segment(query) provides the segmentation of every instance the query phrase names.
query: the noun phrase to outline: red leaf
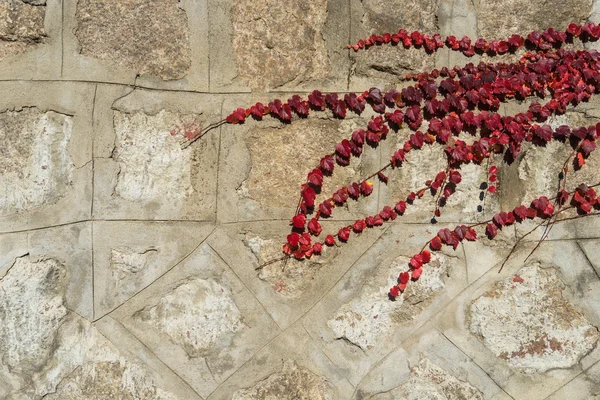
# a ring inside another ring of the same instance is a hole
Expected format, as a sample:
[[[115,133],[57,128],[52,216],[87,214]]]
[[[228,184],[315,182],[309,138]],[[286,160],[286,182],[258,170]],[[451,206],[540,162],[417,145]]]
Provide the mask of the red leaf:
[[[422,251],[421,254],[423,261],[424,265],[426,263],[429,263],[431,259],[431,253],[429,252],[430,251],[426,249]]]
[[[465,238],[469,241],[474,241],[477,239],[477,235],[476,231],[472,228],[468,228],[466,234],[465,233]]]
[[[332,206],[330,201],[328,200],[325,201],[319,205],[319,210],[320,214],[326,216],[330,216],[332,212]]]
[[[306,221],[306,216],[303,214],[298,214],[292,218],[292,224],[295,228],[302,229],[304,228]]]
[[[455,183],[453,184],[458,184],[461,182],[462,178],[460,172],[456,170],[452,170],[450,173],[450,182]]]
[[[398,167],[401,166],[405,158],[405,154],[403,150],[401,149],[400,149],[396,151],[393,156],[391,162],[394,167]]]
[[[410,274],[407,272],[403,272],[399,274],[399,280],[400,284],[406,284],[409,282],[410,278]]]
[[[308,229],[311,234],[315,236],[317,236],[322,232],[322,228],[320,224],[316,218],[312,218],[309,222],[308,225]]]
[[[324,102],[324,98],[321,92],[317,90],[314,90],[310,95],[309,93],[308,99],[309,103],[314,107],[318,109],[323,109],[325,105]]]
[[[402,201],[400,201],[396,204],[395,208],[396,212],[400,215],[403,215],[407,207],[406,202]]]
[[[309,187],[306,187],[302,192],[302,197],[306,206],[310,208],[314,206],[314,201],[316,197],[316,193],[313,188]]]
[[[398,286],[392,286],[394,287],[390,288],[389,295],[394,298],[398,296],[399,294],[399,290]]]
[[[492,185],[488,187],[488,192],[493,193],[497,192],[496,191],[496,186]]]
[[[332,110],[334,115],[339,118],[345,118],[346,114],[346,103],[342,100],[340,100],[334,105]]]
[[[377,175],[379,180],[385,184],[387,184],[389,179],[388,177],[381,172],[377,172],[379,173]]]
[[[321,243],[318,242],[313,245],[313,249],[312,249],[315,254],[321,254],[322,252],[322,243]]]
[[[346,242],[349,238],[350,233],[350,229],[346,227],[342,228],[341,228],[338,233],[338,237],[341,241]]]
[[[367,196],[371,194],[373,190],[373,183],[372,183],[368,181],[363,181],[360,186],[360,189],[363,195]]]
[[[353,230],[358,233],[362,232],[366,227],[367,225],[365,221],[366,220],[361,219],[360,220],[356,220],[354,224],[353,225]]]
[[[300,235],[297,233],[296,232],[289,234],[287,237],[287,241],[289,245],[293,248],[294,248],[299,245]]]
[[[340,189],[334,193],[333,197],[332,197],[335,202],[341,205],[345,203],[348,198],[348,193],[345,188]]]
[[[333,246],[335,243],[335,238],[331,235],[327,235],[325,239],[325,244],[329,246]]]
[[[348,184],[347,189],[348,193],[350,197],[356,200],[357,199],[360,197],[360,188],[358,184],[357,183],[353,183],[349,185]]]
[[[586,139],[581,144],[580,146],[582,154],[587,157],[592,152],[596,149],[596,143]]]
[[[412,279],[414,280],[418,280],[421,275],[423,271],[423,269],[421,268],[419,268],[412,271]]]
[[[492,239],[497,235],[498,229],[496,225],[491,223],[487,225],[486,229],[486,233],[488,237],[488,238]]]
[[[334,165],[335,165],[333,157],[331,155],[327,155],[320,160],[320,169],[325,173],[332,173],[334,169]]]
[[[439,236],[437,236],[433,238],[430,243],[430,248],[434,251],[439,251],[442,247],[442,242]]]
[[[321,170],[317,168],[314,168],[308,175],[308,182],[312,184],[317,187],[321,187],[323,182],[323,174]]]

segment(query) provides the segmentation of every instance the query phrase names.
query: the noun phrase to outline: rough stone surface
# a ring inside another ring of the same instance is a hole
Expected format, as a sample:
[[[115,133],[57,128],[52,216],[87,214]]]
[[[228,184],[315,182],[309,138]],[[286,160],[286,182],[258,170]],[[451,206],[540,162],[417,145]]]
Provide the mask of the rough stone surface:
[[[411,369],[410,380],[404,384],[385,393],[378,394],[369,398],[371,400],[419,400],[423,399],[434,400],[460,400],[464,399],[475,400],[484,400],[483,394],[469,383],[457,378],[435,364],[427,358],[423,358],[416,367]]]
[[[181,116],[164,110],[155,115],[148,115],[141,112],[130,114],[118,112],[114,112],[114,125],[117,138],[117,143],[112,155],[113,159],[119,164],[120,170],[114,194],[130,201],[168,200],[174,204],[181,204],[185,198],[193,192],[192,179],[192,148],[182,149],[181,144],[186,133],[196,132],[199,126],[193,115]]]
[[[233,45],[236,57],[239,76],[254,89],[276,88],[288,83],[297,84],[310,80],[326,77],[329,67],[329,62],[323,36],[323,31],[327,16],[327,0],[319,0],[308,2],[299,2],[288,0],[279,1],[271,0],[256,2],[244,0],[234,2],[231,11],[233,27]]]
[[[46,34],[44,29],[45,5],[45,1],[3,0],[0,3],[0,60],[26,51],[31,48],[44,41]]]
[[[299,196],[300,185],[305,182],[307,173],[318,165],[321,158],[331,149],[335,149],[335,144],[345,138],[349,137],[352,131],[358,127],[357,122],[352,121],[316,120],[298,120],[292,125],[273,128],[251,129],[244,139],[250,154],[252,166],[248,176],[237,191],[241,197],[250,197],[266,207],[295,207]],[[336,171],[331,179],[325,178],[321,193],[329,195],[343,185],[350,183],[361,176],[360,164],[354,158],[349,166],[343,168],[336,165]],[[293,160],[302,160],[302,168]]]
[[[166,80],[183,78],[191,67],[188,25],[188,18],[179,0],[137,1],[127,0],[121,1],[82,0],[78,2],[76,19],[78,23],[76,34],[79,41],[81,54],[114,63],[122,67],[134,70],[139,73],[159,76]]]
[[[551,27],[558,29],[565,29],[570,22],[584,23],[592,11],[592,0],[547,0],[542,3],[536,2],[525,2],[518,0],[504,0],[500,1],[490,0],[477,0],[475,4],[478,20],[478,28],[481,36],[490,39],[505,39],[514,33],[524,35],[535,30],[541,30]]]
[[[371,282],[364,285],[359,295],[351,301],[343,305],[327,323],[337,338],[343,338],[365,350],[373,348],[393,327],[417,317],[421,311],[427,307],[435,297],[445,286],[445,277],[448,272],[449,264],[447,257],[434,255],[431,262],[427,266],[419,280],[408,285],[406,291],[393,302],[388,300],[387,294],[391,286],[397,283],[398,273],[407,269],[409,258],[401,256],[396,259],[386,268],[380,268],[377,274]]]
[[[568,368],[574,365],[595,346],[598,339],[598,330],[590,324],[586,318],[563,297],[562,292],[563,285],[558,276],[556,270],[551,268],[545,269],[536,263],[522,268],[517,274],[496,284],[494,288],[474,301],[470,309],[470,328],[472,333],[481,337],[485,345],[497,356],[505,360],[509,366],[527,373],[541,373],[554,368]]]
[[[243,328],[241,314],[231,296],[231,291],[214,280],[192,279],[182,284],[170,293],[166,295],[155,305],[139,311],[134,317],[155,327],[166,334],[176,343],[182,346],[190,357],[196,357],[203,356],[222,338]]]
[[[246,236],[245,243],[256,257],[260,265],[265,265],[261,269],[258,276],[260,279],[269,283],[274,291],[287,298],[294,299],[298,298],[312,283],[317,272],[325,262],[324,257],[317,259],[313,262],[302,262],[292,259],[286,261],[270,262],[281,257],[281,243],[275,239],[265,239],[257,235],[251,233]]]
[[[259,382],[251,388],[238,390],[233,395],[232,400],[333,400],[335,397],[335,392],[329,382],[324,378],[313,373],[308,369],[298,365],[293,361],[289,360],[284,363],[282,371],[272,374],[267,378]]]
[[[55,350],[55,342],[58,328],[68,311],[63,304],[66,288],[65,284],[66,276],[65,268],[57,260],[51,259],[34,260],[27,257],[23,257],[16,260],[8,272],[0,281],[0,349],[2,363],[12,370],[26,375],[34,372],[48,363]]]
[[[385,32],[397,32],[400,27],[410,32],[414,30],[418,30],[431,34],[438,33],[438,28],[435,14],[439,0],[412,0],[396,4],[383,0],[364,0],[362,4],[363,17],[361,23],[361,36],[367,36],[374,34],[381,34]],[[434,57],[426,55],[422,49],[405,49],[401,46],[375,46],[367,51],[351,52],[351,56],[355,61],[354,74],[360,76],[398,80],[394,78],[404,77],[408,73],[420,72],[432,69],[434,64]]]
[[[67,149],[72,132],[72,118],[52,111],[43,112],[35,108],[25,108],[20,111],[8,111],[0,114],[0,139],[3,144],[0,148],[0,215],[5,215],[23,212],[35,208],[55,203],[68,192],[71,184],[74,167]]]

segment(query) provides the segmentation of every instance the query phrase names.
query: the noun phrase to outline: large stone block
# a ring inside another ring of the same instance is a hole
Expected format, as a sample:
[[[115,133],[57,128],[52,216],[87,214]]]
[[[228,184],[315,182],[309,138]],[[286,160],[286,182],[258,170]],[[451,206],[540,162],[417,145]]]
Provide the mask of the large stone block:
[[[121,323],[155,353],[161,360],[186,381],[201,396],[205,398],[252,356],[278,332],[277,326],[239,279],[207,244],[203,244],[191,255],[146,289],[114,311],[111,316]]]
[[[267,91],[318,87],[324,90],[342,90],[346,88],[349,64],[345,48],[348,39],[349,19],[347,3],[339,0],[331,1],[318,0],[309,2],[277,1],[270,0],[259,3],[248,1],[229,1],[211,3],[211,87],[220,91],[240,90]]]
[[[163,79],[179,79],[186,75],[191,65],[188,20],[185,10],[179,7],[179,0],[139,1],[121,1],[79,0],[76,17],[78,24],[76,35],[79,42],[81,54],[107,61],[125,68],[133,70],[140,74],[147,74],[161,77]]]

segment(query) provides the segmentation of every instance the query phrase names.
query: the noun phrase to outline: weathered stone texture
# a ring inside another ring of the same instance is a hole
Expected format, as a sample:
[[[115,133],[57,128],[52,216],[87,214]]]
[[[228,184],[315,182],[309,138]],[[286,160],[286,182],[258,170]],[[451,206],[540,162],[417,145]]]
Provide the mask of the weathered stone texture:
[[[258,278],[269,283],[274,291],[287,298],[292,299],[298,299],[314,282],[314,278],[318,271],[332,256],[336,252],[332,249],[328,249],[327,254],[315,258],[315,261],[309,260],[300,261],[293,259],[282,261],[272,262],[281,258],[282,252],[282,245],[281,241],[273,238],[263,238],[257,235],[251,233],[246,236],[244,243],[249,247],[261,266],[264,265],[260,270]]]
[[[78,26],[76,34],[80,47],[81,54],[114,63],[122,67],[134,70],[140,74],[159,76],[166,80],[184,78],[191,65],[189,36],[187,16],[179,0],[108,1],[102,0],[80,0],[77,7],[77,17]]]
[[[513,0],[477,0],[475,4],[478,20],[478,28],[481,36],[487,39],[505,39],[514,34],[525,35],[534,30],[542,30],[552,26],[558,30],[565,29],[570,22],[584,23],[592,11],[592,0],[547,0],[540,2]]]
[[[492,289],[475,300],[470,307],[470,331],[482,338],[484,344],[497,356],[505,360],[509,366],[526,373],[541,373],[554,368],[568,368],[574,365],[595,346],[598,339],[598,330],[589,323],[582,313],[567,301],[562,294],[563,284],[560,280],[555,269],[550,268],[544,269],[537,263],[522,268],[517,274],[500,282]]]
[[[0,3],[0,59],[21,53],[29,49],[42,42],[47,35],[44,29],[45,5],[45,1],[40,1],[34,2],[22,0],[2,0]]]
[[[370,400],[419,400],[423,399],[432,400],[484,400],[484,396],[479,390],[468,383],[455,377],[426,358],[423,358],[416,367],[411,369],[410,380],[404,384],[387,392],[370,397]]]
[[[28,376],[46,364],[54,353],[57,331],[68,310],[63,305],[66,288],[66,270],[57,260],[51,259],[34,260],[27,257],[17,259],[8,272],[0,281],[0,351],[2,363],[14,371]]]
[[[72,117],[51,111],[43,112],[35,108],[25,108],[21,111],[0,113],[0,139],[3,144],[0,148],[0,215],[12,214],[55,203],[67,193],[70,187],[74,168],[67,148],[72,132]]]
[[[184,348],[189,357],[195,357],[204,356],[220,341],[243,328],[243,324],[241,314],[231,296],[231,291],[214,280],[192,279],[180,285],[170,293],[161,298],[157,304],[139,311],[133,317],[139,320],[150,324],[166,334],[176,343]]]
[[[257,201],[265,208],[276,207],[284,207],[295,208],[300,195],[300,187],[306,180],[307,173],[319,165],[320,159],[334,149],[336,143],[350,136],[351,132],[358,127],[356,121],[310,120],[297,120],[292,125],[273,128],[254,128],[243,138],[251,156],[251,169],[246,179],[237,191],[241,197],[248,197]],[[354,158],[349,166],[345,167],[336,166],[334,175],[330,178],[325,177],[322,189],[322,195],[317,197],[317,204],[339,188],[359,179],[361,175],[361,162]],[[367,149],[363,158],[369,150]]]
[[[436,12],[438,5],[438,0],[413,0],[402,2],[393,2],[382,0],[364,0],[362,4],[363,14],[361,35],[380,34],[387,32],[396,32],[401,28],[405,29],[410,32],[416,30],[431,34],[438,33],[438,28],[436,18]],[[351,52],[351,57],[355,60],[354,74],[374,78],[389,78],[403,77],[408,73],[422,72],[434,68],[434,57],[426,55],[422,49],[405,49],[401,46],[394,46],[386,45],[381,47],[375,46],[365,51]]]
[[[236,55],[238,74],[251,88],[260,90],[276,88],[288,83],[297,84],[307,81],[326,77],[329,69],[329,62],[323,36],[323,32],[327,16],[327,0],[319,0],[304,2],[289,0],[268,0],[259,2],[245,0],[234,2],[231,11],[233,30],[233,45]]]
[[[449,264],[447,257],[434,254],[430,263],[423,270],[423,274],[419,280],[408,285],[406,291],[393,302],[388,299],[387,294],[391,286],[397,283],[398,272],[408,269],[409,258],[401,256],[396,259],[386,268],[380,268],[371,280],[363,286],[360,293],[353,300],[343,305],[327,323],[337,338],[343,338],[365,350],[375,347],[383,337],[395,327],[404,322],[410,321],[417,317],[423,309],[430,305],[435,296],[445,287],[445,278],[448,272]]]
[[[112,157],[121,166],[115,190],[115,194],[126,200],[135,201],[167,200],[175,204],[179,204],[194,191],[192,184],[192,148],[182,149],[181,144],[185,135],[189,135],[193,132],[197,132],[199,123],[193,115],[181,116],[164,110],[155,115],[149,115],[139,112],[131,114],[114,111],[114,125],[117,141]]]
[[[289,360],[284,363],[282,371],[275,373],[250,388],[242,389],[234,393],[232,400],[332,400],[336,398],[334,389],[330,382],[325,378],[315,374],[308,369],[298,365],[293,360]]]

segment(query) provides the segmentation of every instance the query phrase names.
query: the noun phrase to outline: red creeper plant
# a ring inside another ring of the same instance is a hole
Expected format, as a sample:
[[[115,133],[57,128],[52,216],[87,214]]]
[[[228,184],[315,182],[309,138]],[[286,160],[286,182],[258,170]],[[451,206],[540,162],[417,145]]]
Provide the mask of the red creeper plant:
[[[564,32],[551,28],[541,32],[531,32],[525,37],[515,34],[505,40],[494,40],[447,37],[400,29],[397,33],[376,34],[347,47],[354,51],[366,51],[373,46],[412,47],[432,53],[445,47],[469,57],[479,53],[491,56],[513,53],[522,48],[526,50],[517,63],[470,63],[463,67],[444,68],[405,77],[412,84],[400,90],[392,89],[384,92],[374,87],[361,93],[325,93],[315,90],[305,98],[295,94],[286,101],[275,99],[267,104],[257,103],[247,108],[237,108],[222,121],[208,127],[189,142],[195,141],[209,130],[224,123],[240,124],[250,117],[259,120],[268,115],[288,123],[297,117],[303,118],[314,112],[330,111],[335,118],[344,119],[350,112],[359,115],[369,106],[375,114],[364,128],[355,130],[350,137],[341,141],[310,171],[301,187],[296,213],[291,220],[292,230],[282,247],[284,258],[306,259],[321,254],[326,247],[350,241],[352,236],[402,216],[410,206],[427,194],[435,198],[434,218],[441,216],[443,207],[462,182],[461,167],[468,164],[486,165],[487,179],[482,188],[490,193],[497,192],[498,167],[489,163],[491,157],[501,158],[507,163],[513,162],[521,152],[524,143],[542,147],[555,140],[573,149],[561,172],[566,174],[571,161],[575,170],[580,169],[594,150],[600,137],[600,125],[574,128],[564,125],[554,129],[546,123],[550,116],[565,114],[568,106],[575,106],[600,92],[600,53],[595,51],[567,50],[562,47],[577,39],[583,42],[599,40],[600,26],[587,22],[585,25],[570,24]],[[600,200],[594,188],[600,184],[582,184],[572,191],[567,189],[565,176],[555,197],[541,196],[531,202],[496,214],[487,221],[442,229],[411,258],[405,270],[399,272],[397,284],[390,288],[389,295],[393,300],[413,281],[418,280],[431,257],[431,251],[440,251],[445,245],[455,249],[464,241],[475,241],[482,233],[492,240],[503,228],[529,220],[540,220],[538,226],[547,225],[540,242],[544,240],[560,215],[571,210],[577,218],[593,214],[600,209]],[[388,184],[388,174],[402,166],[412,153],[436,144],[444,147],[447,165],[419,189],[393,204],[386,205],[376,214],[359,219],[335,232],[324,235],[320,220],[331,216],[337,207],[370,195],[373,191],[373,178]],[[396,133],[404,125],[414,133],[390,156],[390,161],[380,169],[361,180],[339,188],[318,205],[315,200],[325,181],[337,168],[348,166],[352,157],[360,157],[365,146],[376,147],[392,132]],[[527,111],[508,116],[497,113],[500,105],[510,99],[526,100],[533,97],[542,99],[532,103]],[[459,138],[460,133],[473,135],[469,143]]]

